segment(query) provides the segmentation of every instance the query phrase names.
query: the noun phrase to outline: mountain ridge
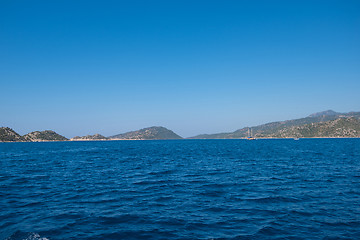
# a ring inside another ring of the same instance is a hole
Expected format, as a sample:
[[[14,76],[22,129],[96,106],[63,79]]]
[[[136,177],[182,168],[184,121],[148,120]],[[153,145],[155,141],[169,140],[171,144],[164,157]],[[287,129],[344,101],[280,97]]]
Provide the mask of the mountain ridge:
[[[360,112],[338,113],[331,110],[320,112],[312,114],[307,117],[303,118],[289,120],[272,122],[259,125],[251,127],[245,127],[234,131],[234,132],[221,133],[209,134],[203,134],[188,138],[191,139],[228,139],[245,138],[248,136],[248,132],[249,128],[251,128],[254,136],[258,138],[271,138],[275,135],[275,133],[287,128],[309,124],[316,123],[332,121],[344,117],[354,117],[360,119]]]

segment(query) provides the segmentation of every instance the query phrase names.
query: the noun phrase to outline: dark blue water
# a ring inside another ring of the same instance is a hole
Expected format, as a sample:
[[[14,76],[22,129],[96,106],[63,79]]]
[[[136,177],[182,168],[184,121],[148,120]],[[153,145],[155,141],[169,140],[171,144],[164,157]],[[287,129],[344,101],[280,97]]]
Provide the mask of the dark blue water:
[[[289,140],[203,140],[79,142],[29,143],[0,143],[0,239],[51,239],[248,239],[360,239],[360,139],[300,139],[299,141]]]

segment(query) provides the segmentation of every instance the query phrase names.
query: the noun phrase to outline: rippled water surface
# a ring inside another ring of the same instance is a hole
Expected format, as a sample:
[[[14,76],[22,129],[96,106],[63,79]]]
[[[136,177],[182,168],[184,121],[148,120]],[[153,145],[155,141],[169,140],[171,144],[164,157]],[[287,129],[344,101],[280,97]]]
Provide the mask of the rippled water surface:
[[[289,140],[197,140],[141,141],[65,142],[35,143],[0,143],[0,239],[36,239],[40,240],[71,239],[360,239],[360,139],[300,139],[299,141]]]

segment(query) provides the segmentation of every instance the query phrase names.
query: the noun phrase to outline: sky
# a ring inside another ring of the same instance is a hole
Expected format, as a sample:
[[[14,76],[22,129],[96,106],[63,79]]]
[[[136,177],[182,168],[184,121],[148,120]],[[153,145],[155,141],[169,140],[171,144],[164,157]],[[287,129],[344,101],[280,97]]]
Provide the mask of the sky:
[[[0,0],[0,126],[7,126],[22,134],[38,130],[51,129],[67,137],[99,133],[108,136],[152,126],[164,126],[184,137],[205,133],[230,132],[241,128],[270,122],[304,117],[312,113],[331,109],[339,112],[360,111],[360,1],[306,1],[252,1],[248,0],[228,1],[159,1],[155,0],[149,1],[65,1],[22,1]]]

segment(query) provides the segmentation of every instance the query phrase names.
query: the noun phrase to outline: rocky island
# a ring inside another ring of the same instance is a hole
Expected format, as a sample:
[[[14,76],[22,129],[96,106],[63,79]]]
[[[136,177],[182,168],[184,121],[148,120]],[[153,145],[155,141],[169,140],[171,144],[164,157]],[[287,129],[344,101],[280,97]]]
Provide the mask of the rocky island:
[[[51,130],[46,130],[44,131],[35,131],[27,134],[23,136],[25,140],[30,142],[49,141],[67,141],[68,139],[63,136],[58,134],[55,132]]]
[[[93,135],[88,135],[80,137],[79,136],[75,136],[75,137],[70,139],[70,141],[90,141],[105,140],[109,140],[109,138],[102,136],[104,135],[99,134],[95,134]]]
[[[164,127],[154,126],[155,127],[151,127],[125,133],[116,135],[109,137],[110,139],[119,140],[151,140],[172,139],[182,139],[182,137],[181,137],[172,131]]]
[[[49,130],[41,131],[37,131],[29,133],[23,136],[17,133],[12,129],[7,127],[0,127],[0,142],[32,142],[53,141],[67,141],[68,139],[61,135],[60,135],[53,131]]]

